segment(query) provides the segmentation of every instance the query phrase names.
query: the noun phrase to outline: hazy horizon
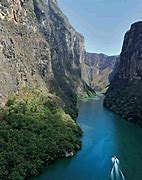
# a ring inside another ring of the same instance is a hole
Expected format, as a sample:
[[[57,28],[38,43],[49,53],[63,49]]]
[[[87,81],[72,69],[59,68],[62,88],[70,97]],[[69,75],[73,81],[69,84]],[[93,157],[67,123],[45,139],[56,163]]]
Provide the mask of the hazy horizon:
[[[118,0],[120,1],[108,0],[107,2],[104,0],[87,0],[89,1],[76,0],[75,3],[72,3],[72,0],[58,0],[59,5],[62,10],[66,16],[67,16],[70,22],[75,28],[75,29],[85,37],[85,44],[86,50],[87,52],[98,53],[103,53],[109,55],[119,55],[121,51],[122,47],[122,43],[124,38],[125,33],[128,31],[132,23],[142,20],[142,4],[141,0]]]

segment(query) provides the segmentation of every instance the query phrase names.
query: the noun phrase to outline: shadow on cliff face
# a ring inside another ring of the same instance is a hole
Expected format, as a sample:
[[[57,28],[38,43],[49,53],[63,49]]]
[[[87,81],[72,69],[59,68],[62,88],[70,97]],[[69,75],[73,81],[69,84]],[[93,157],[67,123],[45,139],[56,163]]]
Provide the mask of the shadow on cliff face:
[[[34,9],[37,20],[39,24],[39,28],[41,33],[49,44],[50,48],[51,61],[54,78],[50,81],[51,85],[49,86],[51,92],[54,92],[62,98],[65,103],[65,111],[68,112],[74,119],[77,115],[77,111],[76,107],[77,99],[77,90],[80,85],[80,91],[83,91],[78,93],[83,93],[84,89],[84,84],[81,80],[81,75],[80,58],[84,59],[84,47],[83,49],[84,38],[74,30],[74,29],[69,23],[67,19],[63,14],[55,2],[49,1],[47,5],[38,2],[38,1],[34,0]]]

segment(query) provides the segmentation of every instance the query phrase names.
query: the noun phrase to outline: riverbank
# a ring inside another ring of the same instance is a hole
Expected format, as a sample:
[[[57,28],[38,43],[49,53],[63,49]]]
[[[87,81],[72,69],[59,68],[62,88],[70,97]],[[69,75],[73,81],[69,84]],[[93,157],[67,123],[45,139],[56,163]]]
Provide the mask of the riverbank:
[[[42,174],[39,176],[34,178],[34,180],[77,180],[75,179],[84,180],[88,179],[91,180],[110,180],[111,171],[112,167],[112,162],[111,160],[112,156],[116,155],[120,161],[121,169],[127,179],[132,180],[141,180],[142,174],[141,170],[142,148],[142,132],[140,127],[134,124],[128,122],[124,120],[120,117],[103,107],[103,98],[102,94],[99,100],[92,100],[84,101],[80,100],[78,103],[79,114],[77,120],[83,131],[82,142],[82,150],[78,151],[76,155],[71,158],[64,158],[56,161],[44,169]]]
[[[100,100],[100,97],[104,97],[104,95],[100,92],[97,92],[90,94],[90,96],[86,96],[88,95],[78,98],[78,101],[83,101],[96,100]]]

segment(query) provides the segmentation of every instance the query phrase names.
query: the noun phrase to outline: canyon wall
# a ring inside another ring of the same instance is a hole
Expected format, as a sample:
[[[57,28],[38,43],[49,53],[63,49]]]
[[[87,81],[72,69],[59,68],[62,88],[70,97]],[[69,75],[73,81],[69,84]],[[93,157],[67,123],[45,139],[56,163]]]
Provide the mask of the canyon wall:
[[[123,46],[122,51],[120,57],[120,62],[115,75],[112,80],[109,88],[106,94],[106,97],[104,101],[104,105],[113,111],[129,121],[136,123],[142,126],[142,21],[140,21],[133,24],[132,25],[129,31],[125,34]]]
[[[57,1],[51,0],[46,1],[44,0],[1,0],[0,5],[0,102],[4,105],[8,97],[17,92],[23,87],[34,88],[40,88],[45,92],[49,92],[57,95],[64,101],[64,110],[72,115],[77,113],[76,109],[77,95],[84,93],[84,84],[81,79],[81,62],[83,62],[85,57],[84,44],[84,40],[83,36],[76,32],[58,6]]]
[[[91,90],[81,78],[81,65],[85,58],[84,41],[83,36],[76,32],[62,12],[59,7],[56,0],[1,0],[0,3],[0,121],[1,119],[0,127],[1,133],[0,137],[1,147],[0,157],[1,161],[0,166],[0,179],[20,180],[29,179],[30,176],[35,176],[39,174],[44,166],[59,158],[74,155],[81,147],[81,142],[80,138],[82,134],[81,128],[77,124],[75,120],[77,116],[77,109],[76,105],[78,96],[82,96]]]

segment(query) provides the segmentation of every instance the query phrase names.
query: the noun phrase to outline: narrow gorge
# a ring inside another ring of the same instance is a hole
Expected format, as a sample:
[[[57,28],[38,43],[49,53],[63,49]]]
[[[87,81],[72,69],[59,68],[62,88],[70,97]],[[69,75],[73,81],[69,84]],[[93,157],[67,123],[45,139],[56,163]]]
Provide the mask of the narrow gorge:
[[[85,39],[82,34],[78,33],[61,10],[57,0],[0,0],[0,179],[5,180],[69,180],[110,180],[119,179],[138,180],[142,180],[141,166],[142,150],[142,131],[140,126],[142,126],[142,20],[132,24],[130,29],[125,35],[121,54],[112,55],[107,55],[105,53],[91,53],[86,47]],[[102,30],[101,39],[107,32],[110,37],[109,42],[114,43],[115,38],[111,37],[109,31]],[[121,166],[117,165],[116,171],[113,167],[116,166],[112,160],[117,158],[121,159]],[[100,12],[99,28],[103,29],[103,11]],[[109,30],[115,26],[108,23],[105,16],[105,24]],[[68,11],[79,20],[83,20],[83,18],[75,15],[74,11]],[[88,2],[85,8],[89,8],[89,16],[92,8]],[[84,28],[89,35],[89,29],[86,25]],[[105,2],[99,1],[91,3],[99,3],[103,4]],[[96,18],[99,13],[96,8]],[[115,37],[118,35],[115,28]],[[93,30],[93,36],[97,32]],[[122,167],[122,171],[118,168]]]

